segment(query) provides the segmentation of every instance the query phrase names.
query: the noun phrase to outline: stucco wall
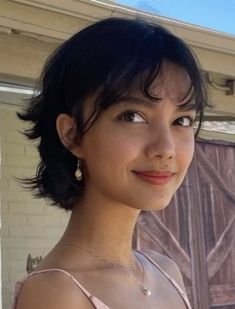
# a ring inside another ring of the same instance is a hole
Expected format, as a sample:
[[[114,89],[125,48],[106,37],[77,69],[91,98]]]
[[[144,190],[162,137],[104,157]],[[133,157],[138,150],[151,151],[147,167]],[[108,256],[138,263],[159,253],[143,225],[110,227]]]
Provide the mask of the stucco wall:
[[[38,160],[37,154],[30,141],[28,141],[18,132],[23,129],[22,123],[15,116],[16,108],[0,103],[0,117],[1,151],[2,159],[1,172],[2,220],[2,293],[3,309],[11,309],[13,287],[16,281],[26,275],[26,260],[29,252],[33,258],[45,255],[56,242],[62,233],[67,223],[69,214],[54,207],[48,205],[42,200],[32,198],[29,192],[21,188],[14,177],[23,177],[28,175],[32,175],[35,165]]]

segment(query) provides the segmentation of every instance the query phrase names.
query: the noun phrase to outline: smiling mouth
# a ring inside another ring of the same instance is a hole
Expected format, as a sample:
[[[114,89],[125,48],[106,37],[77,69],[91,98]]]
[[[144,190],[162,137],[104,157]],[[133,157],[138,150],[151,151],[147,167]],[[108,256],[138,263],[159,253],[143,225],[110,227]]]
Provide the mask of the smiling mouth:
[[[167,171],[133,171],[134,174],[144,181],[154,185],[164,185],[170,182],[175,174],[176,173],[174,173]]]

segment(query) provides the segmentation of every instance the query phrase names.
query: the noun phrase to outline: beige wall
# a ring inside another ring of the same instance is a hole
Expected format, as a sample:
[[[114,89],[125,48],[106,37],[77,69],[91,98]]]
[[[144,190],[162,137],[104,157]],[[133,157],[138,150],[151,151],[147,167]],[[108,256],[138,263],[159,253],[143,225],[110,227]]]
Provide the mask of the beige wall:
[[[32,174],[38,159],[37,154],[30,142],[25,139],[19,131],[23,129],[22,123],[15,116],[16,108],[0,103],[0,121],[1,143],[1,151],[2,159],[1,172],[2,176],[1,181],[2,211],[2,283],[3,309],[11,309],[13,287],[16,281],[26,275],[26,259],[29,253],[34,257],[40,256],[44,256],[48,251],[56,242],[62,233],[68,220],[68,213],[48,205],[42,200],[32,198],[29,192],[24,190],[19,186],[14,177],[22,177]]]

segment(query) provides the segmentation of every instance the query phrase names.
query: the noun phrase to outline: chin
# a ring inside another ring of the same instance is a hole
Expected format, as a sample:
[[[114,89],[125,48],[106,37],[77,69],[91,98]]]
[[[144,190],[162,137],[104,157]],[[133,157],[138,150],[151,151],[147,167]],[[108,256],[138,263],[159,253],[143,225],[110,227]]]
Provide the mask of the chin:
[[[173,196],[174,195],[170,196],[168,196],[160,198],[157,201],[156,199],[149,201],[151,200],[146,201],[142,203],[138,203],[138,205],[132,205],[135,206],[133,207],[142,211],[158,211],[162,210],[167,207],[170,203]]]
[[[155,203],[157,204],[147,206],[147,207],[142,208],[142,210],[149,211],[158,211],[162,210],[168,206],[170,202],[169,200],[169,202]]]

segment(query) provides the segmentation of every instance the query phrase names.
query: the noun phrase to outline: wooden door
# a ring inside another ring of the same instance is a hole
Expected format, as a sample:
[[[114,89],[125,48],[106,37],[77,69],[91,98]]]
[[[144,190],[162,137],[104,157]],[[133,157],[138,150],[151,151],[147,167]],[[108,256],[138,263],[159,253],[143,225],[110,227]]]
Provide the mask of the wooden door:
[[[196,154],[184,183],[175,195],[167,208],[158,212],[142,212],[137,223],[134,239],[134,245],[138,248],[151,248],[172,258],[179,266],[183,275],[188,295],[193,308],[198,309],[218,308],[229,309],[235,309],[235,145],[218,142],[211,143],[202,141],[197,143]]]

